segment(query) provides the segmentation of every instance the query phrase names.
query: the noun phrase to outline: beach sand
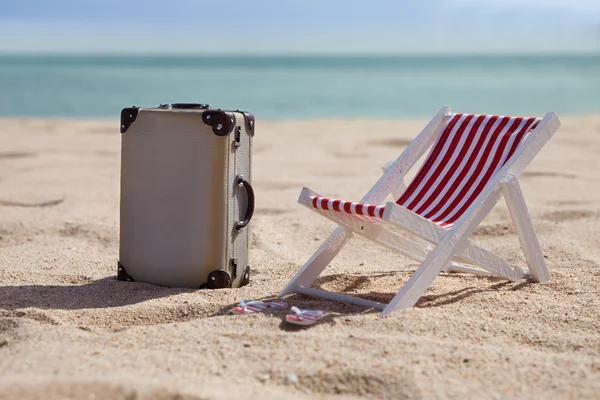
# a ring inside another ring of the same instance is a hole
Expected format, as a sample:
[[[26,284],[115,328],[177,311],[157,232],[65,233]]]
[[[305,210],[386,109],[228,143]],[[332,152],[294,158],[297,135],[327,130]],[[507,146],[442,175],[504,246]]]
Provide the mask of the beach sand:
[[[251,227],[251,283],[242,289],[199,291],[117,281],[120,148],[118,121],[58,120],[0,120],[0,399],[296,399],[331,398],[521,398],[600,398],[600,160],[600,116],[562,117],[563,126],[521,177],[521,183],[552,275],[550,283],[511,282],[458,274],[440,274],[415,307],[382,319],[372,310],[295,295],[286,298],[291,305],[330,310],[334,313],[308,329],[282,323],[286,311],[251,315],[231,315],[228,311],[242,299],[258,299],[277,294],[336,226],[297,204],[297,197],[303,185],[331,197],[358,201],[380,176],[382,163],[396,158],[427,123],[423,121],[320,120],[299,122],[259,122],[254,142],[253,178],[258,206]],[[317,281],[317,287],[362,295],[378,301],[389,301],[418,264],[362,239],[354,239]],[[506,257],[512,265],[526,266],[506,205],[502,199],[473,235],[474,241]]]

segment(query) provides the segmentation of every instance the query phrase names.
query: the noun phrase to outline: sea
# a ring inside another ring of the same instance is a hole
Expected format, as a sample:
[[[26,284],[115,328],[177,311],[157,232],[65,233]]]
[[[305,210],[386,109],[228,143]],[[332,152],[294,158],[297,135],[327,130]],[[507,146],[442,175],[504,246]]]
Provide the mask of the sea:
[[[540,116],[549,111],[576,115],[600,113],[600,53],[575,55],[418,55],[370,56],[191,56],[43,55],[0,55],[0,117],[76,118],[117,118],[122,108],[132,106],[152,107],[164,103],[190,102],[210,104],[213,108],[249,110],[259,119],[298,120],[317,118],[429,118],[443,106],[449,106],[457,112],[521,116]]]

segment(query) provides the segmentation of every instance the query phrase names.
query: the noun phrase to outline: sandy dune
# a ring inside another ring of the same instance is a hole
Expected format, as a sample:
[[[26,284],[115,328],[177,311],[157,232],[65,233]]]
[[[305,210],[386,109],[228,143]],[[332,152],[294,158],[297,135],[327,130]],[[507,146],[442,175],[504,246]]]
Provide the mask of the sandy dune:
[[[281,322],[285,312],[242,316],[227,313],[241,299],[257,299],[276,294],[335,226],[295,203],[302,185],[333,197],[358,200],[379,177],[381,164],[396,157],[423,127],[426,121],[397,121],[339,120],[259,123],[255,139],[254,164],[257,210],[251,229],[252,284],[241,289],[210,291],[165,288],[117,281],[120,135],[117,121],[0,120],[0,399],[175,399],[356,398],[364,396],[395,399],[444,398],[600,398],[600,175],[600,116],[562,117],[563,127],[525,172],[521,181],[553,278],[548,284],[519,283],[456,274],[439,276],[415,308],[382,319],[372,310],[293,295],[287,299],[292,305],[329,309],[335,313],[313,327],[296,329]],[[416,267],[416,263],[356,238],[319,280],[320,287],[365,295],[372,300],[388,301]],[[501,202],[474,234],[474,241],[507,257],[513,265],[526,265],[505,205]]]

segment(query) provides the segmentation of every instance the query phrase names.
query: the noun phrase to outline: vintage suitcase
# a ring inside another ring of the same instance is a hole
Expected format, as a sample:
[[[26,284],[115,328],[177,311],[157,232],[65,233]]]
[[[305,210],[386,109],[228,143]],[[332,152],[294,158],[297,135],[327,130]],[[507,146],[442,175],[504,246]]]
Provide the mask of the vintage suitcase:
[[[119,259],[117,276],[119,280],[136,281],[171,287],[212,288],[239,287],[249,283],[248,248],[248,225],[254,212],[254,194],[251,184],[251,148],[255,125],[254,116],[248,112],[213,109],[204,104],[179,103],[151,108],[132,107],[123,109],[121,115],[122,150],[121,157],[120,236]]]

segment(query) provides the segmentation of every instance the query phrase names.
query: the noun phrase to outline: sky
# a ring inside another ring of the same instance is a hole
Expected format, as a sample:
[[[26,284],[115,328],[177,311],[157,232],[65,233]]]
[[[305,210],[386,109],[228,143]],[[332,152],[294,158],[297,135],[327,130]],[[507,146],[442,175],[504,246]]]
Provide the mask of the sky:
[[[600,52],[600,0],[423,0],[419,1],[387,0],[258,0],[207,1],[203,0],[95,0],[0,0],[0,52],[51,53],[236,54],[365,54],[445,53]]]

